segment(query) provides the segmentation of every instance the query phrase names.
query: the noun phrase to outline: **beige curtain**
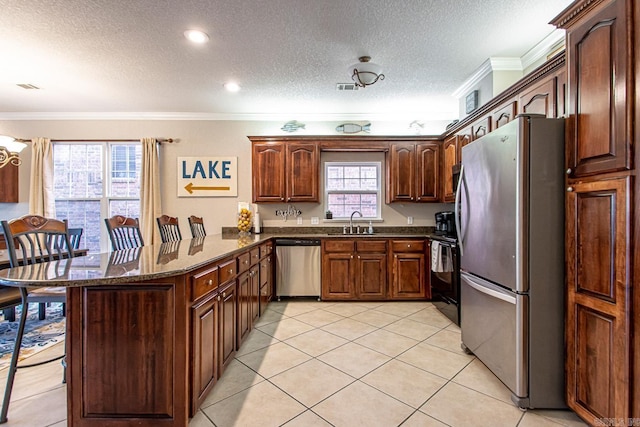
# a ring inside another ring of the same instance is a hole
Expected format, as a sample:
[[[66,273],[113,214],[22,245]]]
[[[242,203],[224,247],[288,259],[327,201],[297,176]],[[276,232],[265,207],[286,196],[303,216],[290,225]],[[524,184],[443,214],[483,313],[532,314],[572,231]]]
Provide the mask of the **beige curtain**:
[[[29,212],[31,214],[52,218],[56,216],[55,206],[54,185],[53,156],[53,145],[49,138],[33,138],[32,143],[31,174],[30,179]]]
[[[140,197],[140,214],[141,230],[145,244],[148,245],[161,242],[158,230],[156,224],[156,218],[161,216],[161,199],[159,161],[159,145],[155,138],[141,138],[142,148],[142,161]]]

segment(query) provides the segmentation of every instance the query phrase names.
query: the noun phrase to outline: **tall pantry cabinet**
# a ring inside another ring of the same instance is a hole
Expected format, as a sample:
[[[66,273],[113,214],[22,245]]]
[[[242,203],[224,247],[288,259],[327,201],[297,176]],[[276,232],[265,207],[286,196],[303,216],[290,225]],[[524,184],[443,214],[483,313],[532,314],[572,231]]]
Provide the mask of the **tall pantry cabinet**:
[[[640,290],[638,284],[640,265],[640,211],[637,200],[639,185],[637,177],[639,124],[638,102],[640,98],[638,87],[640,35],[639,27],[640,2],[632,0],[583,0],[574,2],[551,23],[566,30],[568,88],[566,156],[567,171],[566,214],[566,264],[567,270],[566,357],[567,405],[591,425],[631,425],[640,418]]]

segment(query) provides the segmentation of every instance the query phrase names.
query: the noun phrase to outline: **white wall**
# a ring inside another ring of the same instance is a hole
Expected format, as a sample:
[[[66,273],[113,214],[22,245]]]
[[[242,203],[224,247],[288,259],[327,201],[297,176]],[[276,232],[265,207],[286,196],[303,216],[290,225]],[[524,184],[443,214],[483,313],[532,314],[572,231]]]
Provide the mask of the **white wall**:
[[[235,227],[237,202],[251,202],[251,144],[247,135],[287,135],[281,129],[283,122],[233,121],[111,120],[45,120],[41,121],[13,120],[0,122],[0,133],[27,139],[40,136],[54,139],[138,139],[142,137],[175,138],[177,143],[162,145],[162,171],[161,183],[163,192],[162,209],[166,214],[179,217],[185,233],[188,215],[203,216],[208,234],[220,233],[221,227]],[[238,197],[219,197],[177,198],[177,156],[238,156]],[[414,217],[414,226],[434,225],[434,213],[441,210],[450,210],[451,206],[442,204],[383,205],[384,225],[406,225],[408,216]],[[0,203],[0,219],[8,219],[28,213],[29,174],[31,150],[28,146],[21,154],[24,163],[20,167],[20,204]],[[296,226],[295,220],[290,219],[286,222],[275,216],[275,210],[285,208],[287,204],[261,204],[260,211],[264,226]],[[295,133],[302,135],[336,135],[335,128],[339,123],[312,122],[301,132]],[[411,134],[412,130],[390,123],[374,123],[371,134]],[[323,217],[324,209],[323,204],[296,204],[303,213],[304,226],[308,226],[312,216]],[[442,133],[447,122],[425,124],[435,134]],[[359,159],[366,154],[344,153],[345,157]],[[323,160],[327,154],[333,157],[336,153],[323,153]]]

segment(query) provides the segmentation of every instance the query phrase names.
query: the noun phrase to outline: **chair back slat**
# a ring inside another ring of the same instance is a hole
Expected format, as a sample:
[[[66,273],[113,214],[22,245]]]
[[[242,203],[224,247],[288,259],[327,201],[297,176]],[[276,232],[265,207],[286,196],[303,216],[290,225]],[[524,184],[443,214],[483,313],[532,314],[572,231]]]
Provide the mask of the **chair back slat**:
[[[188,219],[192,237],[202,237],[206,236],[206,232],[204,226],[202,217],[198,217],[191,215]]]
[[[157,218],[157,222],[159,229],[162,242],[163,243],[178,241],[182,239],[180,230],[178,222],[178,218],[165,215],[163,215]]]
[[[6,240],[10,266],[15,267],[19,265],[32,264],[74,256],[73,252],[69,249],[71,244],[69,238],[67,221],[48,218],[37,215],[27,215],[16,219],[8,221],[2,220],[2,226]]]
[[[105,218],[105,222],[112,245],[113,250],[129,249],[143,246],[144,242],[141,233],[138,218],[129,218],[119,215],[117,215],[110,218]]]

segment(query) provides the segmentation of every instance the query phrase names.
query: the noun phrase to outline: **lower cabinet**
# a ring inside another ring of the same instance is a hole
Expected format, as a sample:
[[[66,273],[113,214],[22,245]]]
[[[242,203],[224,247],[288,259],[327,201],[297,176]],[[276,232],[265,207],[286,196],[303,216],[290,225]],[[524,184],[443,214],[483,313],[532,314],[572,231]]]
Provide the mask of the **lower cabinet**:
[[[428,265],[426,261],[426,254],[427,242],[423,240],[399,240],[391,242],[392,266],[392,280],[389,299],[431,299],[430,287],[427,282],[428,275],[427,272]]]
[[[400,299],[406,300],[431,298],[427,271],[428,265],[426,256],[427,240],[384,240],[368,237],[360,238],[344,238],[324,240],[322,244],[322,300],[377,300]]]
[[[262,315],[267,308],[267,304],[271,301],[273,294],[273,273],[274,275],[273,267],[272,256],[270,255],[260,261],[260,275],[259,273],[260,281],[259,304],[260,315]]]
[[[251,307],[251,287],[250,272],[246,271],[238,276],[237,283],[237,338],[236,345],[238,349],[250,331],[252,318]]]
[[[236,310],[237,301],[236,294],[236,283],[233,281],[226,285],[222,285],[219,295],[220,299],[219,306],[219,355],[219,376],[222,374],[228,365],[233,359],[235,355],[236,345],[236,325],[237,321]]]
[[[192,394],[191,399],[191,415],[195,413],[202,403],[210,390],[214,385],[218,376],[218,353],[217,349],[219,322],[219,304],[218,297],[214,291],[210,297],[192,307],[192,324],[193,330],[192,334],[193,340],[192,369],[192,376],[193,383],[191,389]]]
[[[250,268],[249,274],[250,286],[251,321],[249,326],[251,330],[253,324],[256,322],[259,317],[260,313],[260,281],[259,272],[260,268],[259,265],[255,265]]]

